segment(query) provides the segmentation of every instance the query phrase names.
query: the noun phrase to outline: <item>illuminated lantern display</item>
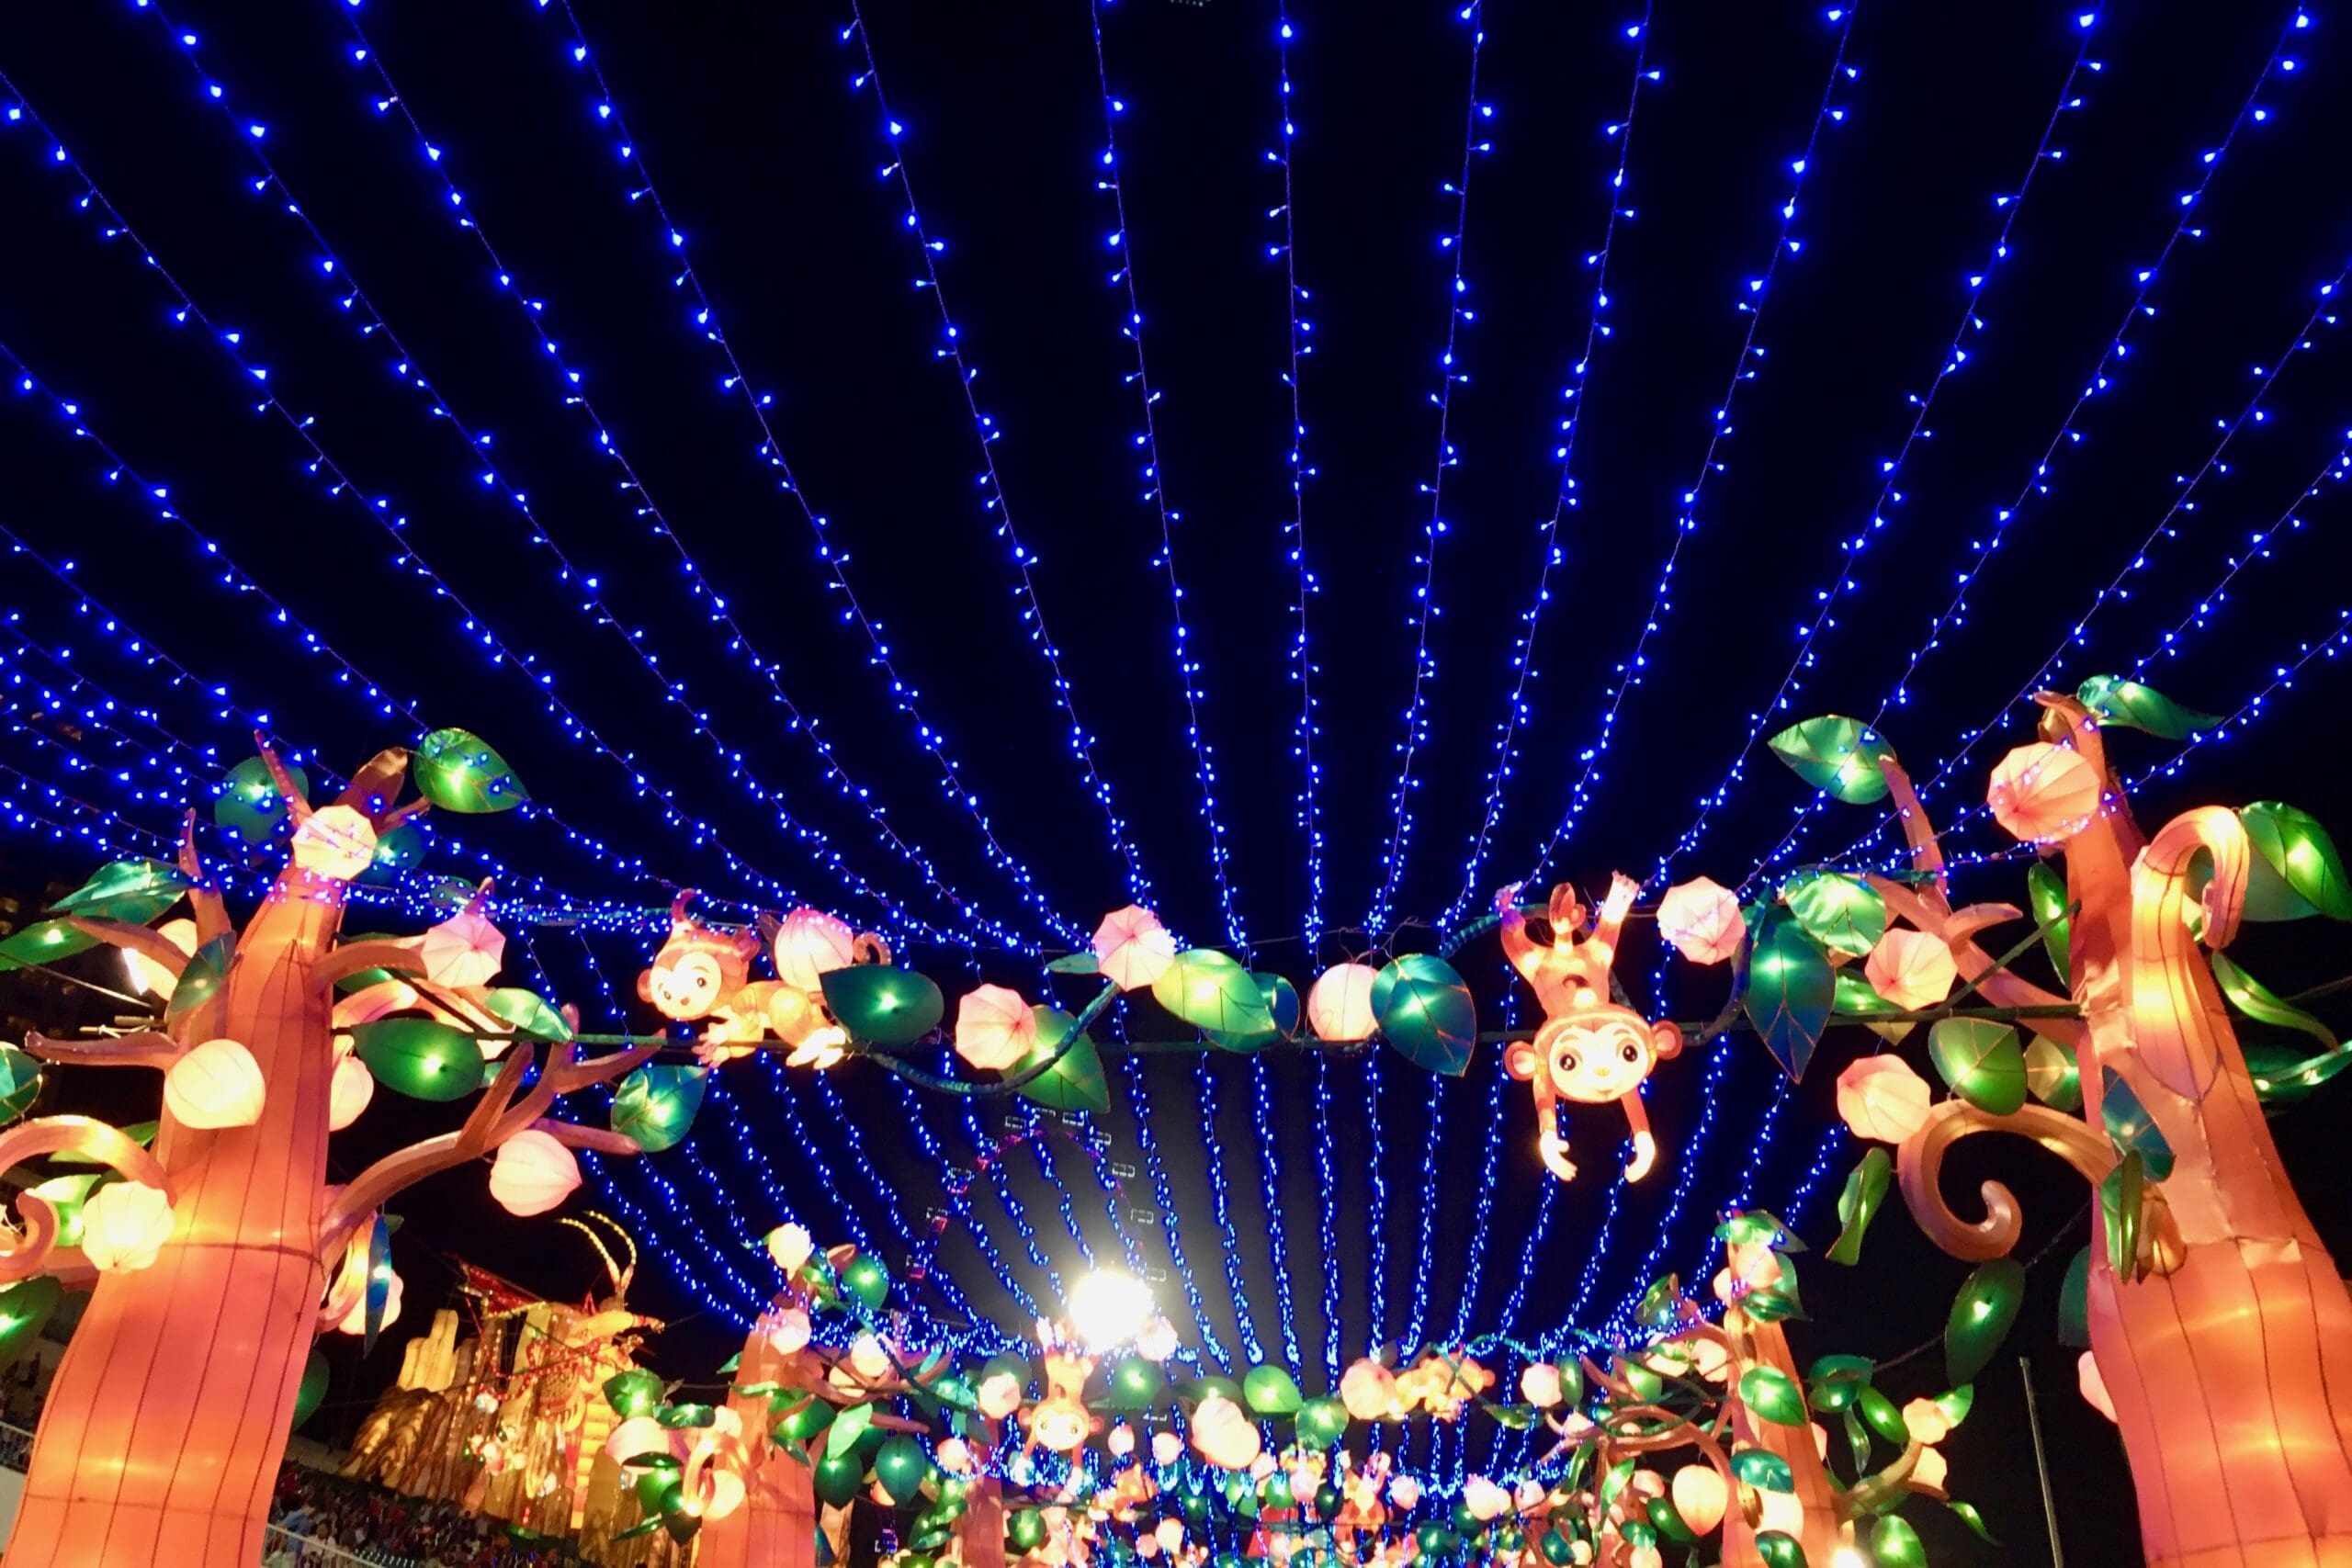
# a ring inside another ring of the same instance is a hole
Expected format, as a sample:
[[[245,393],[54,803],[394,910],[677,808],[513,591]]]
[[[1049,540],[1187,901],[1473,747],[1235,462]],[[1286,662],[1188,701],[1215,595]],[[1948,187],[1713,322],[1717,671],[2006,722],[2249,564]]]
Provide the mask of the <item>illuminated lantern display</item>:
[[[1661,899],[1656,912],[1659,932],[1687,961],[1703,964],[1719,964],[1731,957],[1747,937],[1746,924],[1736,897],[1710,878],[1702,876],[1671,887]]]
[[[1124,990],[1149,989],[1171,965],[1176,954],[1175,942],[1154,913],[1133,904],[1109,914],[1100,922],[1092,936],[1092,947],[1102,976]]]
[[[2035,843],[2059,842],[2083,830],[2099,810],[2101,791],[2098,771],[2074,747],[2041,742],[2019,747],[2007,754],[1994,771],[1986,796],[1998,824],[2016,837]]]
[[[1894,928],[1889,929],[1871,950],[1865,965],[1864,975],[1873,992],[1897,1007],[1907,1010],[1927,1009],[1945,999],[1957,979],[1957,966],[1945,942],[1922,931]]]
[[[1261,1455],[1262,1439],[1259,1430],[1234,1401],[1214,1395],[1202,1401],[1194,1410],[1191,1430],[1192,1445],[1213,1465],[1230,1472],[1245,1469]]]
[[[1837,1085],[1837,1106],[1841,1118],[1857,1137],[1899,1145],[1926,1122],[1931,1102],[1929,1087],[1901,1057],[1890,1055],[1860,1057],[1840,1073]]]
[[[571,1151],[548,1134],[526,1129],[501,1145],[494,1159],[489,1186],[492,1196],[507,1211],[522,1217],[546,1213],[560,1204],[582,1183],[578,1162]]]
[[[1376,1026],[1371,998],[1379,971],[1370,965],[1351,963],[1335,965],[1320,974],[1309,989],[1306,1010],[1308,1025],[1317,1039],[1336,1043],[1354,1043],[1371,1038]]]
[[[825,973],[850,965],[854,957],[854,932],[846,922],[828,913],[806,907],[794,909],[780,921],[771,948],[777,977],[786,986],[802,992],[820,991]]]
[[[339,1131],[352,1124],[371,1102],[377,1086],[374,1075],[355,1056],[346,1055],[336,1061],[330,1087],[329,1131]]]
[[[126,1274],[146,1269],[155,1263],[172,1231],[175,1216],[167,1193],[141,1180],[109,1184],[92,1192],[82,1205],[82,1248],[91,1265],[105,1274]]]
[[[126,972],[133,990],[166,998],[177,983],[178,971],[165,966],[137,949],[125,949],[121,951]],[[195,921],[185,919],[174,919],[153,927],[154,932],[178,951],[183,959],[193,955],[198,942]]]
[[[426,976],[438,985],[458,987],[487,986],[503,966],[505,936],[477,909],[470,908],[430,928],[421,939],[420,949]]]
[[[1014,1066],[1035,1045],[1038,1026],[1029,1003],[1015,991],[996,985],[981,985],[959,999],[955,1028],[956,1053],[976,1069],[1001,1071]]]
[[[337,1011],[349,1011],[359,1060],[372,1071],[368,1030],[425,1024],[461,1043],[481,1085],[481,1052],[447,1018],[490,1034],[502,1028],[470,996],[426,977],[417,938],[337,942],[347,881],[368,868],[379,837],[424,806],[467,810],[523,798],[490,749],[455,730],[367,761],[337,800],[313,807],[291,773],[266,750],[254,765],[271,784],[293,830],[288,863],[240,930],[187,840],[174,863],[126,862],[100,873],[93,890],[129,876],[166,895],[143,901],[133,919],[70,917],[85,936],[140,953],[172,975],[172,1010],[154,1032],[79,1041],[27,1035],[27,1053],[57,1063],[170,1069],[204,1042],[234,1041],[249,1054],[266,1091],[252,1122],[199,1129],[182,1118],[176,1100],[203,1115],[187,1081],[166,1098],[153,1152],[87,1117],[41,1116],[0,1131],[0,1167],[70,1149],[124,1175],[83,1204],[84,1252],[98,1277],[52,1380],[6,1559],[8,1568],[249,1567],[265,1553],[267,1509],[315,1335],[367,1311],[347,1299],[322,1324],[330,1274],[374,1226],[383,1205],[420,1179],[482,1157],[548,1116],[557,1096],[620,1076],[650,1055],[645,1047],[583,1062],[573,1043],[548,1044],[526,1090],[539,1047],[519,1041],[456,1133],[398,1149],[327,1188]],[[0,1242],[0,1287],[61,1265],[51,1210],[25,1196],[17,1243]],[[337,981],[379,969],[400,972],[395,1005],[336,993]],[[198,939],[192,956],[146,924],[184,898]],[[600,1128],[549,1121],[564,1140],[620,1156],[637,1145]],[[435,1010],[419,1018],[361,1017],[377,1007]],[[411,775],[424,802],[392,804]]]
[[[250,1126],[260,1118],[266,1099],[266,1086],[251,1051],[235,1040],[217,1039],[196,1045],[167,1070],[164,1081],[164,1101],[174,1117],[187,1127],[204,1129]]]

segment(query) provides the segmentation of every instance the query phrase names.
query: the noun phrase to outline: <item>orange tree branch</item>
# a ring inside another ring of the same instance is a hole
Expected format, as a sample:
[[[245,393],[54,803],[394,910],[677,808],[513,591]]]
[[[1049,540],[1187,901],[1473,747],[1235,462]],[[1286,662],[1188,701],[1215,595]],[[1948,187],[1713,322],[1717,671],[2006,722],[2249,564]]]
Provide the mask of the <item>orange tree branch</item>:
[[[123,1036],[81,1041],[56,1040],[28,1032],[24,1041],[25,1051],[43,1060],[64,1064],[95,1066],[136,1066],[169,1070],[189,1047],[161,1033],[145,1032]]]
[[[151,1154],[115,1127],[89,1117],[62,1114],[25,1122],[0,1134],[0,1170],[28,1159],[68,1151],[110,1167],[128,1179],[170,1191],[164,1169]],[[0,1284],[11,1283],[47,1270],[57,1259],[60,1220],[53,1207],[42,1197],[27,1191],[17,1197],[25,1226],[19,1233],[0,1225]]]
[[[371,968],[383,968],[411,975],[423,973],[420,938],[370,940],[347,942],[334,949],[312,966],[311,973],[315,983],[329,987],[340,980]]]
[[[633,1156],[642,1152],[641,1145],[633,1138],[616,1132],[559,1120],[542,1119],[530,1123],[532,1130],[545,1133],[560,1144],[617,1156]]]
[[[219,889],[207,885],[193,835],[197,813],[192,808],[185,812],[177,858],[178,867],[193,882],[187,893],[197,928],[198,946],[234,932]]]
[[[312,814],[312,807],[289,773],[262,733],[256,729],[254,739],[260,755],[276,788],[288,804],[293,824],[299,828]]]
[[[68,916],[69,923],[74,929],[107,945],[138,953],[169,972],[175,979],[183,973],[190,958],[159,932],[147,927],[114,919],[94,917]]]
[[[410,754],[406,748],[393,747],[379,751],[359,769],[335,803],[356,810],[377,821],[379,831],[392,824],[386,816],[399,792],[400,784],[408,768]]]
[[[395,1194],[426,1177],[472,1160],[512,1134],[498,1131],[531,1058],[529,1051],[517,1051],[509,1055],[459,1131],[425,1139],[388,1155],[369,1166],[336,1195],[319,1230],[319,1254],[330,1266],[339,1257],[349,1233]]]

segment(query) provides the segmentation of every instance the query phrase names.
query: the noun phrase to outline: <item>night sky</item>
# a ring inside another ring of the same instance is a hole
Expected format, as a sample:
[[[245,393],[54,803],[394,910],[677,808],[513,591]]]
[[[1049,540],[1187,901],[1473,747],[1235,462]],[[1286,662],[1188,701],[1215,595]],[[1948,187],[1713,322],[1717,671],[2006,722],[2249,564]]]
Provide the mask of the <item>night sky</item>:
[[[1130,898],[1299,984],[1342,958],[1432,948],[1511,880],[1716,877],[1891,852],[1876,809],[1813,803],[1759,738],[1815,712],[1875,716],[1951,831],[1958,898],[2023,902],[2025,864],[1978,807],[1990,765],[2031,734],[2030,688],[2129,671],[2233,724],[2208,745],[2114,737],[2144,823],[2206,801],[2289,800],[2352,832],[2339,752],[2348,352],[2323,292],[2352,257],[2352,39],[2324,6],[2149,5],[2102,16],[2038,6],[1548,5],[1119,0],[1091,28],[1086,3],[870,2],[754,6],[431,0],[103,4],[0,15],[0,807],[140,841],[250,750],[254,720],[336,772],[439,724],[490,739],[553,815],[446,820],[428,871],[479,877],[484,851],[540,902],[658,911],[692,886],[719,919],[807,900],[877,929],[954,994],[981,977],[1047,995],[1039,965]],[[1660,1271],[1701,1278],[1715,1211],[1761,1203],[1826,1246],[1851,1145],[1829,1111],[1835,1073],[1871,1038],[1834,1034],[1792,1091],[1751,1035],[1666,1064],[1652,1087],[1662,1169],[1635,1190],[1613,1183],[1615,1112],[1579,1120],[1579,1181],[1557,1189],[1536,1162],[1531,1109],[1490,1050],[1450,1083],[1387,1057],[1114,1061],[1112,1115],[1049,1128],[976,1181],[913,1301],[947,1323],[969,1306],[1013,1334],[1089,1262],[1136,1258],[1196,1346],[1179,1243],[1216,1344],[1241,1361],[1295,1358],[1310,1393],[1379,1338],[1606,1325]],[[962,1108],[852,1063],[820,1082],[755,1060],[723,1074],[693,1138],[595,1198],[652,1243],[636,1301],[676,1323],[654,1356],[670,1376],[707,1379],[773,1284],[755,1238],[787,1214],[902,1266],[1014,1101]],[[1988,1170],[2018,1186],[2032,1284],[2013,1349],[2032,1357],[2069,1553],[2122,1562],[2133,1527],[2120,1446],[2077,1396],[2052,1310],[2088,1195],[2051,1159],[2018,1147],[1955,1158],[1956,1204]],[[1854,1272],[1808,1257],[1800,1353],[1926,1351],[1886,1379],[1899,1399],[1942,1386],[1936,1337],[1962,1269],[1888,1212]],[[467,1171],[413,1191],[398,1250],[419,1325],[457,1254],[560,1295],[595,1282],[575,1235],[499,1213]],[[1949,1449],[1952,1483],[2010,1547],[1997,1555],[1914,1509],[1939,1561],[2038,1561],[2045,1549],[2017,1366],[2004,1354]],[[658,936],[583,923],[515,931],[509,971],[613,1027]],[[2323,1235],[2350,1246],[2325,1097],[2278,1124]],[[1716,1010],[1724,976],[1657,958],[1644,927],[1619,964],[1633,994],[1688,1021]],[[2281,992],[2344,972],[2336,931],[2252,929],[2243,959]],[[99,850],[6,821],[11,888],[76,882]],[[447,1118],[385,1095],[336,1150],[356,1166]],[[400,1330],[367,1361],[342,1346],[326,1427],[351,1418],[396,1364]],[[1492,937],[1460,953],[1490,1029],[1509,1017]],[[73,1083],[51,1099],[139,1113],[151,1087]],[[1440,1478],[1493,1462],[1484,1426],[1438,1454]],[[1177,1032],[1144,1005],[1110,1033]]]

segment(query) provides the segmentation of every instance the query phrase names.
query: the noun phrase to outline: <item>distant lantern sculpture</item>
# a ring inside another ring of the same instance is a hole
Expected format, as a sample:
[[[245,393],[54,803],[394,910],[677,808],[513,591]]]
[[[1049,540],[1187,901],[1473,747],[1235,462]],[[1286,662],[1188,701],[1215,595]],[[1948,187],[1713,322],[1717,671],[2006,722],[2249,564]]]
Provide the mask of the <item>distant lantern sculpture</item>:
[[[557,1096],[619,1076],[647,1058],[650,1046],[582,1062],[568,1019],[531,993],[435,981],[429,970],[480,978],[491,932],[445,931],[428,953],[421,938],[336,941],[349,883],[374,868],[379,847],[419,809],[494,810],[521,801],[522,788],[493,750],[463,730],[446,730],[371,759],[335,802],[313,807],[296,773],[269,751],[238,770],[215,815],[251,842],[290,822],[289,862],[241,931],[185,838],[175,864],[132,860],[107,867],[40,925],[43,961],[107,942],[143,959],[142,984],[169,1001],[155,1032],[71,1042],[28,1035],[25,1050],[53,1063],[164,1069],[167,1092],[152,1152],[107,1124],[74,1115],[44,1116],[0,1131],[0,1167],[69,1153],[122,1174],[81,1204],[81,1247],[65,1247],[51,1196],[19,1196],[20,1228],[0,1227],[0,1286],[51,1271],[96,1282],[50,1387],[5,1568],[249,1568],[263,1554],[267,1510],[315,1334],[340,1325],[369,1339],[397,1312],[400,1288],[384,1251],[383,1204],[423,1177],[475,1162],[529,1131],[561,1144],[631,1155],[639,1145],[623,1134],[547,1118]],[[349,1068],[428,1099],[457,1098],[482,1086],[484,1039],[514,1041],[460,1131],[395,1151],[338,1185],[328,1186],[328,1134],[364,1103]],[[193,948],[150,925],[186,899],[195,922]],[[405,776],[424,799],[395,806]]]

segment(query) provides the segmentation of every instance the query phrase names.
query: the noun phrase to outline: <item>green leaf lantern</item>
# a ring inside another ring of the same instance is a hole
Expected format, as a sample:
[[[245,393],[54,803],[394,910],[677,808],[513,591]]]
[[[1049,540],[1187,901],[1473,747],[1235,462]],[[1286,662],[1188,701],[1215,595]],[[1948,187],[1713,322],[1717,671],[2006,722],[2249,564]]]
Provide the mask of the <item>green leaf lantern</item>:
[[[1130,1356],[1114,1362],[1109,1376],[1109,1403],[1113,1408],[1130,1411],[1147,1408],[1166,1388],[1166,1375],[1159,1366],[1139,1356]]]
[[[1907,1426],[1900,1411],[1889,1397],[1874,1387],[1865,1387],[1860,1390],[1854,1409],[1871,1430],[1883,1439],[1898,1447],[1905,1446],[1909,1438]]]
[[[1761,1531],[1753,1539],[1756,1551],[1767,1568],[1809,1568],[1808,1560],[1800,1543],[1792,1536],[1777,1530]]]
[[[2074,1255],[2062,1281],[2056,1332],[2060,1343],[2071,1348],[2086,1349],[2092,1348],[2087,1318],[2087,1292],[2091,1249],[2086,1245]]]
[[[613,1410],[624,1419],[653,1415],[662,1404],[664,1386],[660,1377],[648,1370],[639,1368],[624,1371],[606,1380],[602,1386],[603,1394]]]
[[[1295,1422],[1300,1444],[1312,1449],[1326,1449],[1344,1438],[1350,1418],[1343,1403],[1338,1397],[1326,1395],[1304,1402]]]
[[[1873,1528],[1871,1539],[1871,1555],[1878,1568],[1926,1568],[1928,1560],[1924,1545],[1915,1529],[1898,1515],[1882,1516]]]
[[[698,1066],[653,1064],[631,1071],[616,1094],[611,1111],[612,1129],[636,1140],[647,1153],[659,1152],[675,1145],[687,1133],[704,1098],[709,1069]]]
[[[826,1454],[829,1458],[852,1455],[872,1425],[874,1411],[871,1405],[860,1404],[841,1410],[827,1430]]]
[[[1304,1401],[1301,1392],[1290,1374],[1282,1368],[1268,1365],[1253,1368],[1243,1379],[1243,1394],[1248,1407],[1256,1415],[1275,1416],[1295,1415],[1301,1410]]]
[[[2308,813],[2279,802],[2258,802],[2238,809],[2237,815],[2254,850],[2241,918],[2260,921],[2293,919],[2319,913],[2338,920],[2352,919],[2352,886],[2340,854],[2324,827]]]
[[[1781,894],[1798,925],[1827,952],[1851,958],[1866,958],[1886,931],[1888,918],[1883,897],[1859,877],[1834,872],[1821,872],[1792,880]]]
[[[0,1290],[0,1372],[10,1370],[33,1348],[62,1297],[62,1286],[53,1276],[37,1275]]]
[[[1645,1510],[1650,1524],[1660,1535],[1678,1544],[1693,1544],[1698,1538],[1665,1497],[1654,1497],[1647,1500]]]
[[[805,1446],[829,1428],[836,1414],[836,1408],[828,1402],[814,1395],[802,1395],[799,1403],[790,1407],[775,1422],[773,1429],[782,1441]]]
[[[2228,1003],[2242,1015],[2260,1023],[2299,1031],[2320,1042],[2325,1050],[2332,1052],[2341,1049],[2336,1034],[2317,1017],[2283,1000],[2224,953],[2211,953],[2209,957],[2215,978]]]
[[[1461,1077],[1469,1066],[1477,1035],[1476,1009],[1466,984],[1451,964],[1434,955],[1417,953],[1396,958],[1376,973],[1369,999],[1384,1038],[1399,1053],[1427,1072]]]
[[[2023,1267],[2011,1258],[1991,1259],[1973,1270],[1954,1300],[1944,1335],[1947,1377],[1953,1385],[1971,1382],[1987,1364],[2014,1323],[2022,1299],[2025,1276]]]
[[[820,977],[821,993],[831,1012],[854,1040],[872,1044],[898,1046],[914,1044],[938,1027],[944,1014],[944,999],[938,987],[923,975],[888,964],[853,964],[825,972]]]
[[[37,1099],[42,1087],[40,1066],[36,1058],[15,1045],[0,1044],[0,1126],[24,1116]]]
[[[1152,995],[1161,1007],[1179,1019],[1210,1034],[1212,1043],[1227,1049],[1253,1049],[1272,1040],[1276,1030],[1264,996],[1251,974],[1237,961],[1213,949],[1193,949],[1179,953],[1152,985]]]
[[[1866,805],[1885,797],[1889,787],[1879,763],[1893,753],[1882,738],[1859,720],[1833,715],[1804,720],[1773,736],[1767,741],[1773,752],[1805,782],[1847,804]]]
[[[896,1503],[904,1504],[914,1498],[932,1470],[931,1458],[912,1438],[898,1435],[886,1440],[876,1457],[873,1469],[882,1490]]]
[[[1764,1043],[1792,1079],[1801,1079],[1834,1007],[1836,988],[1835,974],[1820,949],[1793,919],[1769,919],[1751,953],[1744,1006]]]
[[[1808,1370],[1811,1403],[1818,1409],[1832,1412],[1842,1411],[1854,1404],[1862,1389],[1869,1386],[1876,1367],[1869,1359],[1849,1355],[1827,1355],[1817,1359]]]
[[[890,1283],[887,1269],[869,1254],[860,1253],[840,1270],[841,1285],[870,1312],[880,1310],[888,1298]]]
[[[2072,1052],[2045,1036],[2037,1035],[2024,1050],[2024,1066],[2028,1089],[2035,1099],[2055,1110],[2071,1113],[2081,1106],[2081,1089],[2077,1063]]]
[[[2107,1133],[2120,1151],[2138,1154],[2151,1180],[2163,1180],[2172,1173],[2176,1157],[2169,1143],[2130,1084],[2110,1067],[2102,1068],[2102,1120]]]
[[[1274,1027],[1281,1036],[1286,1039],[1295,1036],[1298,1031],[1303,1011],[1302,1000],[1295,986],[1285,976],[1267,972],[1252,972],[1252,978],[1258,985]]]
[[[1039,1511],[1034,1508],[1022,1508],[1014,1511],[1008,1517],[1006,1524],[1006,1543],[1017,1551],[1027,1552],[1044,1545],[1047,1535],[1046,1527]]]
[[[1735,1452],[1729,1463],[1736,1480],[1758,1490],[1789,1493],[1794,1490],[1793,1472],[1788,1461],[1768,1450],[1759,1448],[1747,1448]]]
[[[2224,721],[2219,716],[2184,707],[2139,682],[2113,675],[2096,675],[2085,681],[2077,690],[2077,700],[2107,726],[2136,729],[2165,739],[2184,740],[2195,732],[2214,728]]]
[[[560,1043],[572,1040],[574,1032],[558,1010],[538,995],[523,987],[499,987],[489,990],[481,998],[481,1005],[490,1014],[513,1026],[519,1036],[535,1041]]]
[[[52,905],[53,912],[144,924],[171,905],[192,885],[191,879],[174,866],[150,859],[130,859],[108,863],[83,886]]]
[[[322,1404],[329,1384],[330,1367],[322,1353],[314,1348],[309,1353],[299,1386],[290,1426],[294,1428],[300,1428]]]
[[[862,1489],[865,1467],[863,1461],[849,1452],[836,1453],[829,1450],[814,1466],[811,1485],[817,1498],[830,1506],[846,1506],[855,1500]]]
[[[198,948],[188,960],[165,1006],[166,1023],[174,1023],[200,1009],[219,995],[235,961],[234,936],[223,931]]]
[[[1850,1266],[1859,1263],[1861,1244],[1880,1208],[1890,1185],[1893,1166],[1885,1147],[1871,1147],[1849,1177],[1837,1206],[1842,1230],[1825,1256],[1831,1261]]]
[[[1929,1056],[1939,1074],[1956,1093],[1979,1109],[1996,1116],[2012,1114],[2026,1103],[2027,1085],[2023,1050],[2014,1028],[1986,1020],[1967,1018],[1938,1019],[1929,1031]]]
[[[1988,1544],[1998,1546],[1999,1542],[1986,1528],[1979,1512],[1973,1505],[1957,1501],[1949,1501],[1946,1506],[1954,1514],[1980,1539]]]
[[[469,1036],[427,1019],[397,1017],[359,1023],[351,1030],[357,1056],[379,1082],[404,1095],[428,1101],[448,1101],[463,1098],[481,1087],[484,1062],[478,1043]]]
[[[436,808],[464,814],[493,813],[509,809],[530,798],[521,783],[503,758],[488,744],[464,729],[447,728],[433,732],[417,745],[411,758],[411,773],[421,795]]]
[[[429,847],[429,839],[421,825],[411,820],[398,824],[379,837],[371,863],[356,880],[372,886],[388,886],[421,863]]]
[[[213,801],[213,818],[218,825],[245,843],[255,846],[266,841],[288,815],[288,807],[271,777],[266,762],[258,755],[236,765],[225,777]],[[287,763],[286,770],[297,790],[308,797],[308,780],[300,767]]]
[[[2128,1152],[2100,1182],[2098,1191],[2109,1267],[2126,1281],[2138,1276],[2138,1245],[2143,1199],[2144,1170],[2137,1152]]]
[[[2062,990],[2071,989],[2070,919],[2066,913],[2071,902],[2063,875],[2046,862],[2037,861],[2028,869],[2028,885],[2032,915],[2041,931],[2043,946]]]
[[[1037,1044],[1014,1066],[1008,1077],[1017,1077],[1060,1054],[1051,1067],[1022,1085],[1019,1091],[1024,1098],[1054,1109],[1107,1113],[1110,1107],[1108,1089],[1098,1049],[1091,1039],[1082,1035],[1065,1051],[1060,1048],[1077,1021],[1071,1015],[1051,1007],[1038,1006],[1031,1009],[1037,1024]]]
[[[1743,1373],[1738,1384],[1741,1400],[1748,1409],[1763,1419],[1781,1425],[1794,1427],[1805,1425],[1808,1419],[1802,1392],[1789,1375],[1769,1365],[1756,1365]]]
[[[68,919],[60,918],[33,922],[0,941],[0,972],[43,964],[92,949],[99,944],[96,937],[74,929]]]

